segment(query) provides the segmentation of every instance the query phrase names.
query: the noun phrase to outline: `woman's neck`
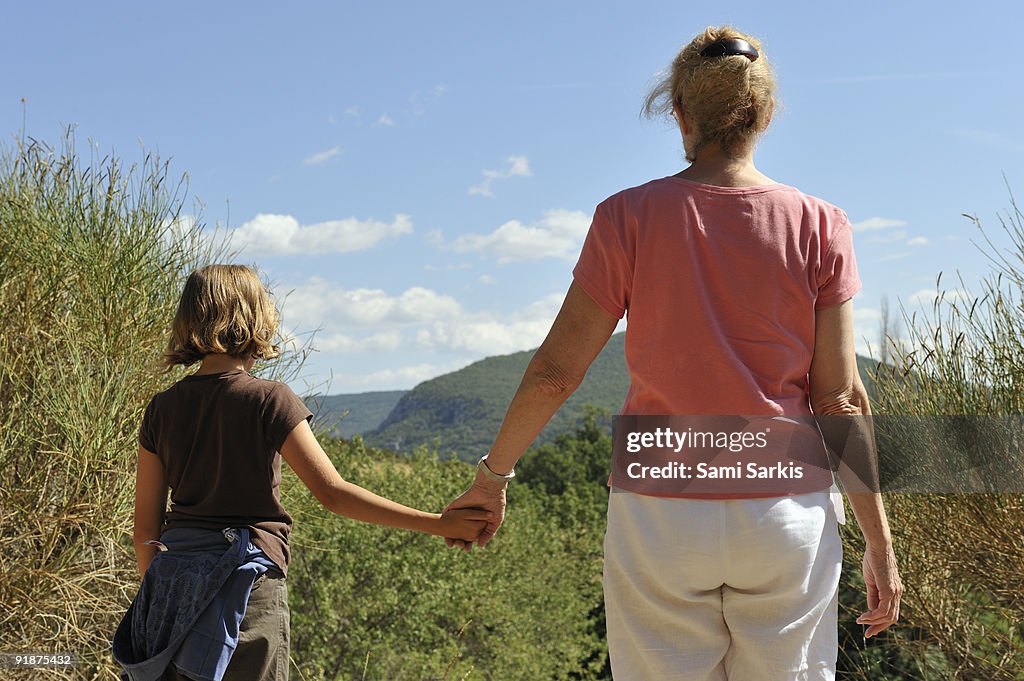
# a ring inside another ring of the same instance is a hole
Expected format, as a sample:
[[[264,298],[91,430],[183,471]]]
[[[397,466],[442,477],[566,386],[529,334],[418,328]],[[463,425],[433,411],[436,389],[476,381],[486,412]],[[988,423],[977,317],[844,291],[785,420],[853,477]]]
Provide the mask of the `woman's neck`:
[[[707,145],[702,148],[689,167],[680,172],[676,176],[689,180],[706,184],[729,187],[742,187],[775,184],[775,181],[760,172],[755,166],[753,159],[753,150],[738,156],[730,156],[724,153],[719,145]]]

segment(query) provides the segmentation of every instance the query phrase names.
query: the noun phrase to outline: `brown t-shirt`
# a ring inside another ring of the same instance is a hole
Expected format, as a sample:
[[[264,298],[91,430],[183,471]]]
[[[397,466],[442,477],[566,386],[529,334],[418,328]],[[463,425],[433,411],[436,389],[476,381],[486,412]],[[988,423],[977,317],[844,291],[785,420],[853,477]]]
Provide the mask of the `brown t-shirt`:
[[[257,378],[240,369],[223,373],[188,376],[153,397],[143,416],[138,443],[161,458],[171,491],[171,507],[165,518],[165,529],[184,526],[217,529],[228,527],[250,527],[254,544],[265,552],[286,575],[290,554],[287,542],[292,520],[280,503],[281,457],[278,451],[293,427],[313,416],[301,399],[285,384]]]

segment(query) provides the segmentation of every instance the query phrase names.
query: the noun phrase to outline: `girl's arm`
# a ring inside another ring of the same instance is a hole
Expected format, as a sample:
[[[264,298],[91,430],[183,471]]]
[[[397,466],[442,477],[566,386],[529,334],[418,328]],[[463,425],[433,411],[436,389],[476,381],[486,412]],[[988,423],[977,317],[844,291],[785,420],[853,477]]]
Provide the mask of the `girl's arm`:
[[[163,523],[168,489],[163,465],[158,456],[140,446],[137,463],[133,538],[140,579],[144,574],[157,552],[157,548],[144,544],[146,540],[155,540],[159,538]]]
[[[289,434],[280,449],[281,455],[324,507],[333,512],[356,520],[470,541],[475,540],[485,526],[490,513],[479,509],[464,509],[438,514],[419,511],[382,497],[342,479],[312,432],[307,421],[303,419]]]

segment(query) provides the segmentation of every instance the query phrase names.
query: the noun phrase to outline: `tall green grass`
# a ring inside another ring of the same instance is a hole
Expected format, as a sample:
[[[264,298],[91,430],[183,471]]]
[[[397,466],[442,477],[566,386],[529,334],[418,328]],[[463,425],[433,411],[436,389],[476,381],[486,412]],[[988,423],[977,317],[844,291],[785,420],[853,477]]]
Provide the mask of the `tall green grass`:
[[[904,629],[919,635],[917,645],[931,656],[939,649],[945,661],[932,669],[946,668],[948,675],[926,677],[997,681],[1024,678],[1024,494],[904,494],[900,493],[887,498],[904,585]],[[992,272],[971,293],[961,279],[956,291],[943,291],[929,311],[904,313],[909,341],[894,344],[892,365],[881,365],[875,375],[877,386],[876,412],[887,414],[923,416],[954,415],[1004,416],[1024,414],[1024,216],[1011,196],[1009,211],[999,217],[1000,229],[994,233],[971,215],[980,232],[982,249],[992,263]],[[914,466],[913,452],[908,452],[907,465]]]
[[[169,381],[155,366],[186,274],[212,254],[197,225],[183,218],[187,186],[171,179],[167,164],[147,154],[138,164],[126,167],[114,157],[80,156],[70,131],[57,148],[28,138],[0,150],[0,586],[0,652],[69,652],[80,656],[77,677],[115,677],[109,653],[109,636],[137,586],[130,539],[137,426],[147,399]]]

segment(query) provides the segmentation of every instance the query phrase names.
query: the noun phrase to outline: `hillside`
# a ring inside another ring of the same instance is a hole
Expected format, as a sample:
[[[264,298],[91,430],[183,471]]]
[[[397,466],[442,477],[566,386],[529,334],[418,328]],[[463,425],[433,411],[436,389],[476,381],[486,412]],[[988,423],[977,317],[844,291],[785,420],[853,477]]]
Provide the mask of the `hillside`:
[[[471,460],[486,452],[499,428],[506,410],[534,350],[487,358],[462,369],[421,383],[401,397],[378,428],[362,433],[369,444],[401,452],[409,452],[423,444],[436,448],[442,453],[454,452],[460,459]],[[583,383],[541,433],[536,444],[549,442],[562,433],[575,429],[582,421],[587,406],[598,407],[613,415],[620,410],[628,388],[628,378],[624,356],[625,333],[613,335],[590,369]],[[858,367],[869,392],[873,392],[873,384],[867,372],[876,364],[865,357],[858,357]]]
[[[355,435],[364,433],[372,430],[380,425],[407,391],[399,390],[333,395],[315,395],[305,399],[307,406],[314,414],[314,426],[318,432],[323,432],[331,436],[348,439]]]
[[[436,446],[441,453],[453,452],[466,461],[478,458],[489,447],[534,350],[487,358],[457,371],[423,382],[403,396],[379,428],[363,436],[369,444],[407,453],[420,444]],[[559,411],[538,438],[538,443],[550,441],[557,435],[574,429],[582,422],[586,406],[591,405],[615,414],[622,405],[628,386],[624,355],[624,333],[613,335],[592,366],[580,387]]]
[[[876,397],[876,383],[871,375],[879,365],[877,361],[857,354],[856,358],[858,371],[869,397],[873,401]]]

